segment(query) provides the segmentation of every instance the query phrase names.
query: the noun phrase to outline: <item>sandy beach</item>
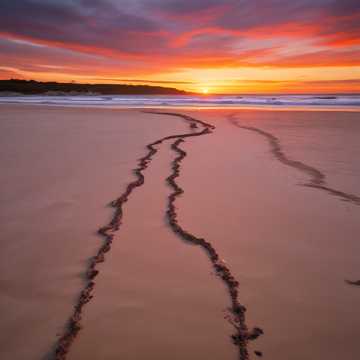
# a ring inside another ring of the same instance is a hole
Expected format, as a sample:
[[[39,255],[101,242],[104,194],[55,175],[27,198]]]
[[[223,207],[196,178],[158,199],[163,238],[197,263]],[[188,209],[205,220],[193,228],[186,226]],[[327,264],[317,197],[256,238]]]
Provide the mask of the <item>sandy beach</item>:
[[[359,112],[327,111],[281,111],[226,109],[191,110],[158,108],[150,110],[0,104],[0,198],[1,251],[0,256],[0,358],[5,360],[36,359],[155,359],[217,359],[336,360],[353,360],[360,357],[357,340],[360,335],[360,287],[346,282],[360,280],[359,244],[360,224],[360,173]],[[172,223],[169,198],[177,186],[181,189],[172,199],[177,223]],[[69,318],[75,314],[80,331],[69,331]],[[79,309],[79,296],[90,283],[91,291]],[[126,193],[129,184],[134,184],[125,200],[108,205]],[[94,259],[107,241],[111,247]],[[146,147],[160,139],[164,141],[151,145],[156,151]],[[192,235],[186,242],[183,231]],[[165,180],[177,171],[179,176]],[[144,182],[135,183],[144,175]],[[176,224],[182,228],[176,234]]]

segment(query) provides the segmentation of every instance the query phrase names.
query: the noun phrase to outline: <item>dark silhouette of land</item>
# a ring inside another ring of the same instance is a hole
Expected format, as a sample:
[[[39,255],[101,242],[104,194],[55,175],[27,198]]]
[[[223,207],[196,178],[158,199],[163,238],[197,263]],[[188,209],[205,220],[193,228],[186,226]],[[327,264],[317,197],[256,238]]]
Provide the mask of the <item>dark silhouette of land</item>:
[[[11,79],[9,80],[0,80],[0,96],[1,92],[16,93],[28,95],[39,94],[60,95],[68,93],[86,93],[106,95],[126,94],[127,95],[184,95],[188,93],[174,88],[166,87],[139,85],[115,84],[87,84],[69,83],[47,82],[40,82],[32,80],[25,80]]]

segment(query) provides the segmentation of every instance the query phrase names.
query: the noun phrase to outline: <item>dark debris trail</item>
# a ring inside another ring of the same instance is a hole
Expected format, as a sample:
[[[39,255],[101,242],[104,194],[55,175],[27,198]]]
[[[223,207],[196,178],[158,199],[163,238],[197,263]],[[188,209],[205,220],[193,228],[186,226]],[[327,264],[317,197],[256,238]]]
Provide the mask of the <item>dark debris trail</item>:
[[[213,246],[208,242],[186,231],[178,224],[175,204],[176,198],[184,192],[182,188],[178,186],[175,180],[180,174],[180,163],[186,156],[186,152],[178,146],[187,138],[209,134],[216,128],[212,125],[186,115],[176,113],[149,111],[143,111],[147,113],[180,117],[188,123],[192,132],[167,136],[147,145],[148,153],[138,160],[138,167],[133,170],[137,179],[129,183],[122,195],[110,204],[114,209],[113,216],[108,224],[98,229],[98,233],[104,240],[96,255],[91,258],[87,269],[85,285],[74,307],[73,313],[68,321],[63,334],[56,343],[55,350],[50,359],[65,360],[76,337],[81,329],[81,322],[84,306],[92,299],[95,286],[94,278],[100,273],[96,265],[105,261],[105,254],[111,250],[114,234],[121,226],[123,215],[123,206],[128,200],[134,189],[143,185],[145,180],[143,173],[146,169],[158,150],[155,146],[159,145],[168,140],[175,140],[170,147],[179,155],[172,161],[172,173],[167,179],[168,184],[172,187],[173,191],[168,198],[167,216],[171,229],[185,240],[201,246],[207,253],[217,274],[225,284],[231,299],[231,312],[228,317],[229,322],[233,325],[236,331],[232,338],[233,342],[239,349],[239,360],[245,360],[249,358],[247,346],[248,342],[257,338],[263,332],[259,327],[249,331],[245,322],[245,314],[246,308],[238,301],[238,288],[239,284],[232,274],[229,268],[222,262]],[[198,133],[194,131],[200,124],[204,129]],[[257,350],[255,354],[263,354]]]
[[[351,203],[355,205],[360,205],[360,197],[346,192],[334,189],[327,185],[326,176],[319,170],[300,161],[292,160],[284,151],[279,139],[274,135],[259,128],[248,126],[243,126],[232,115],[228,117],[232,124],[239,128],[254,132],[266,138],[269,143],[272,153],[276,159],[285,165],[289,166],[301,171],[309,176],[309,181],[302,186],[315,188],[326,192],[343,200]]]
[[[245,126],[242,125],[238,122],[233,114],[228,116],[229,121],[234,125],[239,128],[254,132],[266,138],[269,143],[272,153],[276,159],[285,165],[292,167],[305,173],[309,176],[309,181],[302,186],[304,186],[313,188],[324,191],[331,195],[335,196],[354,205],[360,206],[360,197],[356,195],[332,188],[327,185],[325,174],[319,170],[300,161],[293,160],[285,153],[278,137],[257,127]],[[345,280],[346,284],[360,286],[360,280],[355,281]]]

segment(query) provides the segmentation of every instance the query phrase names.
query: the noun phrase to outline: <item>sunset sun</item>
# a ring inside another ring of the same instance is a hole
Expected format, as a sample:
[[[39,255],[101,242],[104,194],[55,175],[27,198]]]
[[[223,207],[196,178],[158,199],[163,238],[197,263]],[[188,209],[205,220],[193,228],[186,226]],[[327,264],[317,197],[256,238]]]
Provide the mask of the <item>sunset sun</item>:
[[[202,88],[201,90],[202,94],[208,94],[209,93],[209,89],[207,88]]]

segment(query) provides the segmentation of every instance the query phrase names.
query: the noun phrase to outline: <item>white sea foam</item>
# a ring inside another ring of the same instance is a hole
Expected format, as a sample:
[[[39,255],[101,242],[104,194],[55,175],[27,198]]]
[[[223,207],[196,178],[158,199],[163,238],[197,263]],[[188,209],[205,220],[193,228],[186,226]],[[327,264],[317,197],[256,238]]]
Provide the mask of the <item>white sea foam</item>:
[[[0,104],[5,103],[15,103],[52,105],[77,106],[116,107],[160,107],[164,106],[173,107],[240,107],[244,106],[277,107],[282,107],[286,106],[297,107],[311,106],[316,107],[349,107],[360,108],[360,94],[355,95],[260,95],[228,95],[192,96],[182,96],[176,95],[164,96],[150,95],[152,96],[136,95],[105,95],[55,96],[41,95],[19,96],[0,96]]]

